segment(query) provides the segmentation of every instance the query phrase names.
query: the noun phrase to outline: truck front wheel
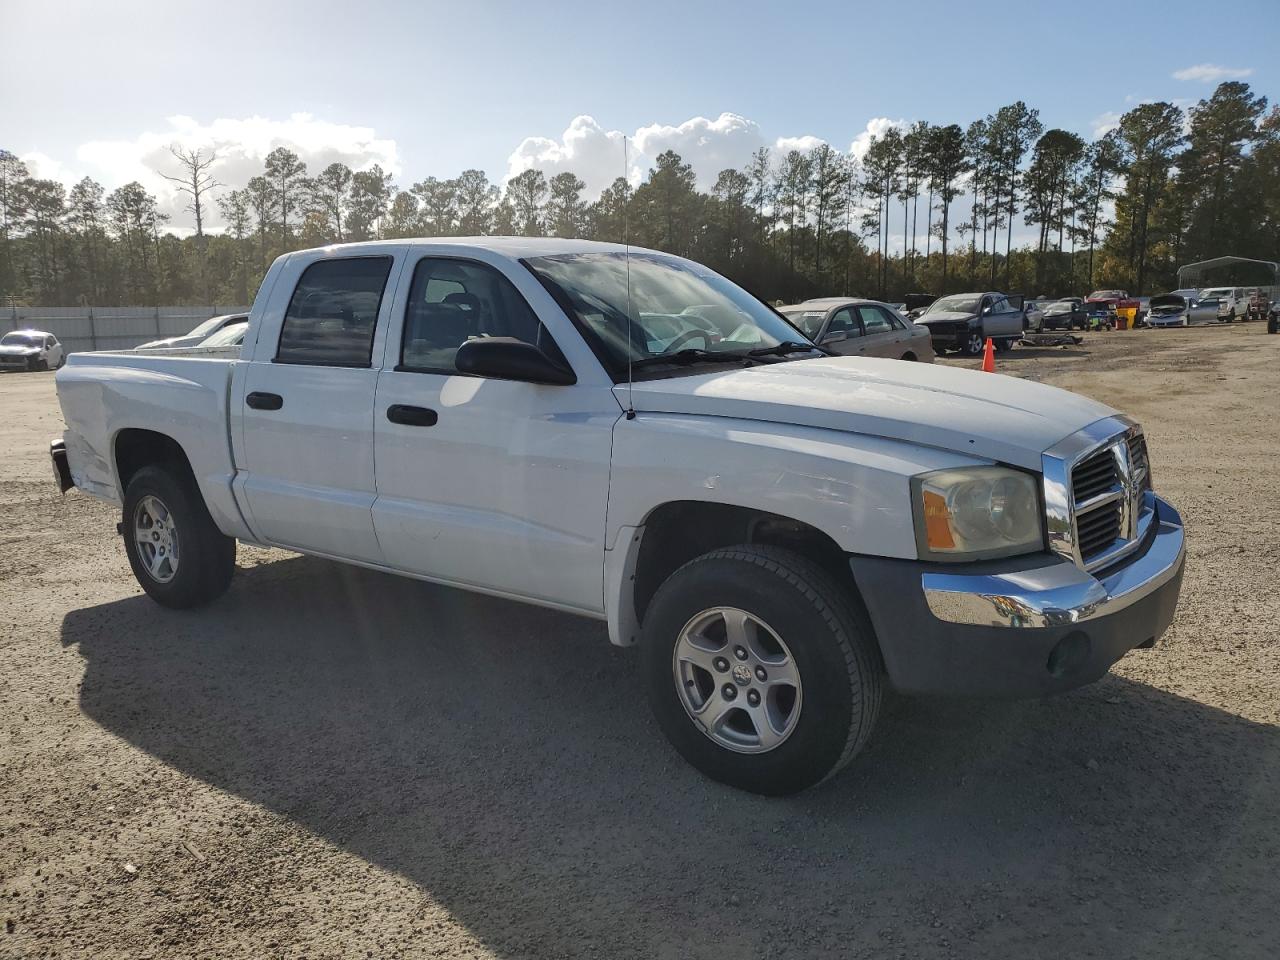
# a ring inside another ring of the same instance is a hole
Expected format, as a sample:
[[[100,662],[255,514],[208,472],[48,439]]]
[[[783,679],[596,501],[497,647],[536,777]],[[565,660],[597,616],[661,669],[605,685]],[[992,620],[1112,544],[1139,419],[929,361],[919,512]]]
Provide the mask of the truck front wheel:
[[[819,783],[839,771],[862,747],[874,726],[881,698],[882,668],[869,621],[825,570],[793,551],[758,545],[745,545],[712,551],[684,565],[658,589],[645,618],[641,657],[651,707],[663,732],[688,762],[711,778],[745,790],[768,795],[792,794]]]
[[[194,482],[186,471],[171,470],[160,466],[148,466],[137,471],[128,484],[124,500],[122,526],[127,556],[138,584],[157,602],[171,608],[188,608],[208,603],[226,591],[234,571],[236,541],[222,534],[215,525]]]

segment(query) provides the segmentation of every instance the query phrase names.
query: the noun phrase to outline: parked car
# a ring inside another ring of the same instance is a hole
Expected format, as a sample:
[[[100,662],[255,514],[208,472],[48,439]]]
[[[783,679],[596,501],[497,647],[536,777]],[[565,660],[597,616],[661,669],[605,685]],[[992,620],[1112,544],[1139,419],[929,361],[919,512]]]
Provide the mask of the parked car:
[[[230,323],[201,341],[197,346],[205,348],[222,348],[242,345],[248,326],[246,317],[245,321]]]
[[[1050,303],[1045,309],[1043,317],[1043,328],[1050,330],[1058,330],[1085,329],[1087,325],[1083,301],[1077,298],[1068,298]]]
[[[1231,322],[1247,313],[1248,303],[1243,288],[1235,287],[1204,288],[1199,295],[1201,300],[1217,299],[1218,303],[1218,317],[1225,322]]]
[[[1152,297],[1146,320],[1148,327],[1155,328],[1178,326],[1188,326],[1209,325],[1217,322],[1217,300],[1194,300],[1175,292]]]
[[[1280,326],[1280,301],[1272,302],[1267,317],[1267,334],[1275,334]]]
[[[1246,291],[1247,297],[1247,306],[1245,314],[1246,319],[1252,321],[1265,319],[1270,314],[1271,304],[1269,295],[1263,290],[1255,288]]]
[[[780,307],[779,312],[813,341],[839,355],[884,357],[904,360],[933,362],[934,356],[929,331],[904,319],[886,304],[877,301],[855,298],[825,298],[810,300],[798,305]]]
[[[60,368],[66,360],[64,348],[53,334],[43,331],[25,329],[8,332],[0,336],[0,369],[36,371]]]
[[[225,592],[235,571],[236,540],[271,545],[600,619],[614,644],[640,644],[635,689],[646,691],[659,727],[686,759],[710,777],[759,793],[788,794],[833,776],[868,740],[885,685],[915,694],[1026,696],[1063,691],[1094,681],[1134,647],[1150,647],[1174,619],[1185,557],[1183,524],[1176,510],[1153,491],[1143,430],[1132,420],[1085,396],[1022,379],[927,364],[822,355],[768,306],[705,267],[659,252],[570,239],[485,238],[341,245],[284,254],[270,267],[248,321],[247,352],[240,360],[132,352],[75,354],[56,379],[66,431],[50,448],[57,481],[119,505],[125,554],[144,592],[165,607],[196,608]],[[252,616],[251,603],[224,615]],[[512,644],[510,657],[537,655]]]
[[[973,356],[981,355],[987,336],[992,338],[997,349],[1006,350],[1023,335],[1023,314],[1020,300],[1010,298],[999,292],[977,292],[949,295],[936,301],[915,321],[929,330],[935,352],[959,350]]]
[[[927,294],[906,294],[902,312],[906,318],[913,321],[917,318],[937,299],[937,295]]]
[[[165,338],[142,344],[138,349],[159,349],[177,347],[186,347],[198,345],[208,337],[228,325],[243,322],[247,319],[247,314],[231,314],[213,317],[199,324],[187,334],[180,336]]]

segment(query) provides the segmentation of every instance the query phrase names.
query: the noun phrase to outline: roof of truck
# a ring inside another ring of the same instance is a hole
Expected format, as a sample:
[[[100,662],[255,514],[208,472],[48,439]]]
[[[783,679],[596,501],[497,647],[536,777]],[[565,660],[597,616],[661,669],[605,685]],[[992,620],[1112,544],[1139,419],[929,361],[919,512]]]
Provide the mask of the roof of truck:
[[[514,258],[548,256],[577,253],[621,253],[629,249],[634,253],[662,253],[635,246],[577,239],[537,237],[474,236],[468,237],[409,238],[332,245],[312,249],[329,251],[345,248],[362,248],[384,246],[410,246],[419,247],[442,246],[465,247],[487,250]],[[302,253],[310,251],[296,251]]]

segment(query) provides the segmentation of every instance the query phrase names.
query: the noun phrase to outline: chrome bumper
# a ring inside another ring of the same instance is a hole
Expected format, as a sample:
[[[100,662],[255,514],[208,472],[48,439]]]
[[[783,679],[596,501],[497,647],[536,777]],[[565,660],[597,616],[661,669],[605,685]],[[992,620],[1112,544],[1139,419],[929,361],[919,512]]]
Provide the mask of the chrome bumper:
[[[1068,562],[1028,570],[989,575],[929,572],[922,575],[922,585],[928,609],[938,620],[958,624],[1020,628],[1052,627],[1083,623],[1114,614],[1153,594],[1180,573],[1185,557],[1184,529],[1178,512],[1164,500],[1156,496],[1158,524],[1149,546],[1140,556],[1096,577]]]

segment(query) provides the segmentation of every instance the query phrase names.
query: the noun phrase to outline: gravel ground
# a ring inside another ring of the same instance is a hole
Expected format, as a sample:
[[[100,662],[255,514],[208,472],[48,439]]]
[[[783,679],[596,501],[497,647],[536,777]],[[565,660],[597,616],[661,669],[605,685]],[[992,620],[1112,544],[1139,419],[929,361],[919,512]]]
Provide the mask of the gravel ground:
[[[166,612],[142,596],[129,573],[110,508],[75,492],[59,498],[50,481],[45,442],[62,429],[50,374],[0,376],[0,919],[0,955],[30,957],[1021,957],[1275,957],[1280,950],[1280,604],[1274,588],[1280,548],[1276,463],[1279,342],[1256,326],[1091,335],[1080,348],[1018,351],[998,357],[1001,372],[1046,381],[1108,401],[1147,425],[1157,486],[1184,511],[1190,556],[1177,622],[1153,651],[1135,651],[1098,684],[1055,699],[1017,703],[890,699],[867,751],[826,787],[785,801],[756,798],[704,781],[662,742],[641,695],[635,652],[609,647],[602,624],[298,556],[244,547],[229,595],[202,612]]]

